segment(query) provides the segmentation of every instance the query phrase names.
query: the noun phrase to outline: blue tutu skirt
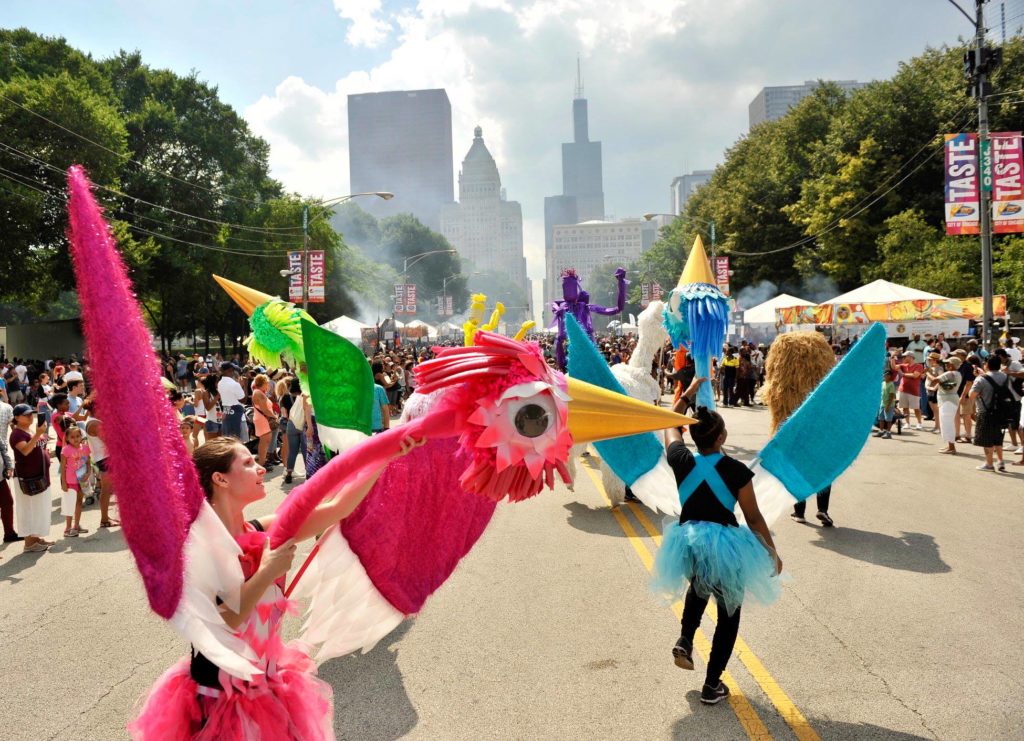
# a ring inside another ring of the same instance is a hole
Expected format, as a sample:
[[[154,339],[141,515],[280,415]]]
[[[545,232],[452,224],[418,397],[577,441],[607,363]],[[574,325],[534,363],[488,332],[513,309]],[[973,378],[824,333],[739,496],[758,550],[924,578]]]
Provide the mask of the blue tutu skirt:
[[[656,555],[655,576],[651,586],[656,592],[670,599],[682,599],[690,582],[701,597],[707,599],[713,596],[732,614],[743,603],[745,594],[764,604],[770,604],[778,598],[780,589],[774,558],[762,540],[747,527],[736,527],[701,521],[689,521],[682,524],[675,521],[665,527],[662,546]]]

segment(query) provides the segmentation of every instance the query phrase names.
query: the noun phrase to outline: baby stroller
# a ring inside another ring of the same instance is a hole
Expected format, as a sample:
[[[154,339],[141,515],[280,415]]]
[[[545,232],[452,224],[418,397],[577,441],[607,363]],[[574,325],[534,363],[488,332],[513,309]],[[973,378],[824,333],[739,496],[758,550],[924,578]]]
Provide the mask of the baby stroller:
[[[898,434],[902,434],[902,425],[905,417],[900,411],[897,406],[894,410],[893,420],[889,431]],[[876,418],[875,425],[879,430],[885,429],[883,427],[884,420],[882,416],[882,410],[880,409]]]
[[[244,423],[246,426],[247,438],[243,443],[248,450],[255,456],[258,456],[259,440],[255,433],[254,413],[255,415],[254,407],[250,406],[245,406],[244,411]]]

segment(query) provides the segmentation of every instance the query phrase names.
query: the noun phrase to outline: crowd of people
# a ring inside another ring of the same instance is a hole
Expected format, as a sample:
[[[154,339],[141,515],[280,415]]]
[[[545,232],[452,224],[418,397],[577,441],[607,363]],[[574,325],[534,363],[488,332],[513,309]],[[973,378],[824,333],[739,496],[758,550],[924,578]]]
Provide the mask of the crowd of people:
[[[83,507],[99,502],[98,529],[117,527],[119,522],[111,516],[113,493],[107,470],[102,420],[96,416],[92,394],[87,390],[88,364],[75,357],[35,361],[16,358],[3,363],[0,380],[0,448],[5,473],[0,483],[0,512],[5,542],[24,541],[24,551],[37,554],[50,548],[51,460],[55,461],[64,537],[73,538],[91,531],[83,522]],[[1006,471],[1004,444],[1006,436],[1017,459],[1011,464],[1024,466],[1024,430],[1020,430],[1024,369],[1016,339],[1007,338],[990,354],[972,338],[955,348],[940,334],[934,337],[914,335],[905,346],[892,345],[882,381],[882,401],[874,436],[886,439],[906,431],[935,433],[943,440],[939,453],[953,455],[962,452],[958,444],[971,443],[984,451],[981,471]],[[325,461],[310,401],[293,369],[244,364],[241,357],[194,353],[162,358],[165,381],[188,451],[222,435],[239,438],[268,472],[281,465],[285,484],[294,483],[298,458],[303,455],[303,475],[309,476]],[[376,348],[367,358],[375,382],[372,432],[387,430],[416,386],[414,367],[432,356],[431,342]],[[722,357],[713,361],[710,381],[716,400],[724,407],[756,405],[770,346],[743,341],[723,346]],[[653,359],[651,371],[667,393],[677,381],[683,387],[694,378],[692,358],[674,368],[674,351],[668,343]],[[637,343],[636,336],[598,335],[597,345],[609,364],[628,363]],[[553,340],[544,334],[536,337],[549,363],[555,363]],[[848,350],[850,342],[834,345],[837,357]]]

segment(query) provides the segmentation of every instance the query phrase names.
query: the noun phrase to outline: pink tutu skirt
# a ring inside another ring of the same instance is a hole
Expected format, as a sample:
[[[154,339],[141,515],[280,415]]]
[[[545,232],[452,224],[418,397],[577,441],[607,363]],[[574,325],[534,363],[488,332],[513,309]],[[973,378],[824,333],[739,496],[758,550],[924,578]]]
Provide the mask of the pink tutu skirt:
[[[333,739],[332,687],[315,676],[315,665],[306,652],[292,644],[284,645],[274,637],[276,661],[270,662],[271,670],[249,682],[236,679],[220,671],[220,680],[224,689],[212,692],[198,685],[190,676],[190,661],[187,657],[173,665],[156,683],[148,695],[138,716],[128,727],[132,738],[143,741],[190,739],[197,741],[275,741],[279,740],[312,741]]]

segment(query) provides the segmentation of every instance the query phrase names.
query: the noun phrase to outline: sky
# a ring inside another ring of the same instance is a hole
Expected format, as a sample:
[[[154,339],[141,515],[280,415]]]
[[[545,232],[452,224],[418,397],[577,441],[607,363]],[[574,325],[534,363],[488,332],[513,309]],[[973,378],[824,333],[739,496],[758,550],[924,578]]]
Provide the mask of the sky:
[[[522,203],[528,272],[533,279],[543,277],[543,197],[561,193],[560,143],[571,140],[571,104],[579,55],[589,104],[590,138],[603,142],[605,204],[609,219],[668,211],[671,178],[721,163],[725,150],[747,132],[748,105],[762,87],[822,79],[882,80],[927,46],[955,45],[973,29],[947,0],[461,0],[177,0],[173,2],[146,0],[3,0],[2,24],[60,37],[98,58],[137,48],[148,65],[197,75],[218,88],[222,98],[243,114],[254,132],[271,143],[271,172],[290,190],[315,198],[348,194],[347,94],[444,87],[452,104],[455,177],[478,124],[497,163],[508,198]],[[1012,26],[1022,21],[1024,1],[1007,0],[1005,13]],[[993,0],[989,13],[998,20],[1000,1]]]

